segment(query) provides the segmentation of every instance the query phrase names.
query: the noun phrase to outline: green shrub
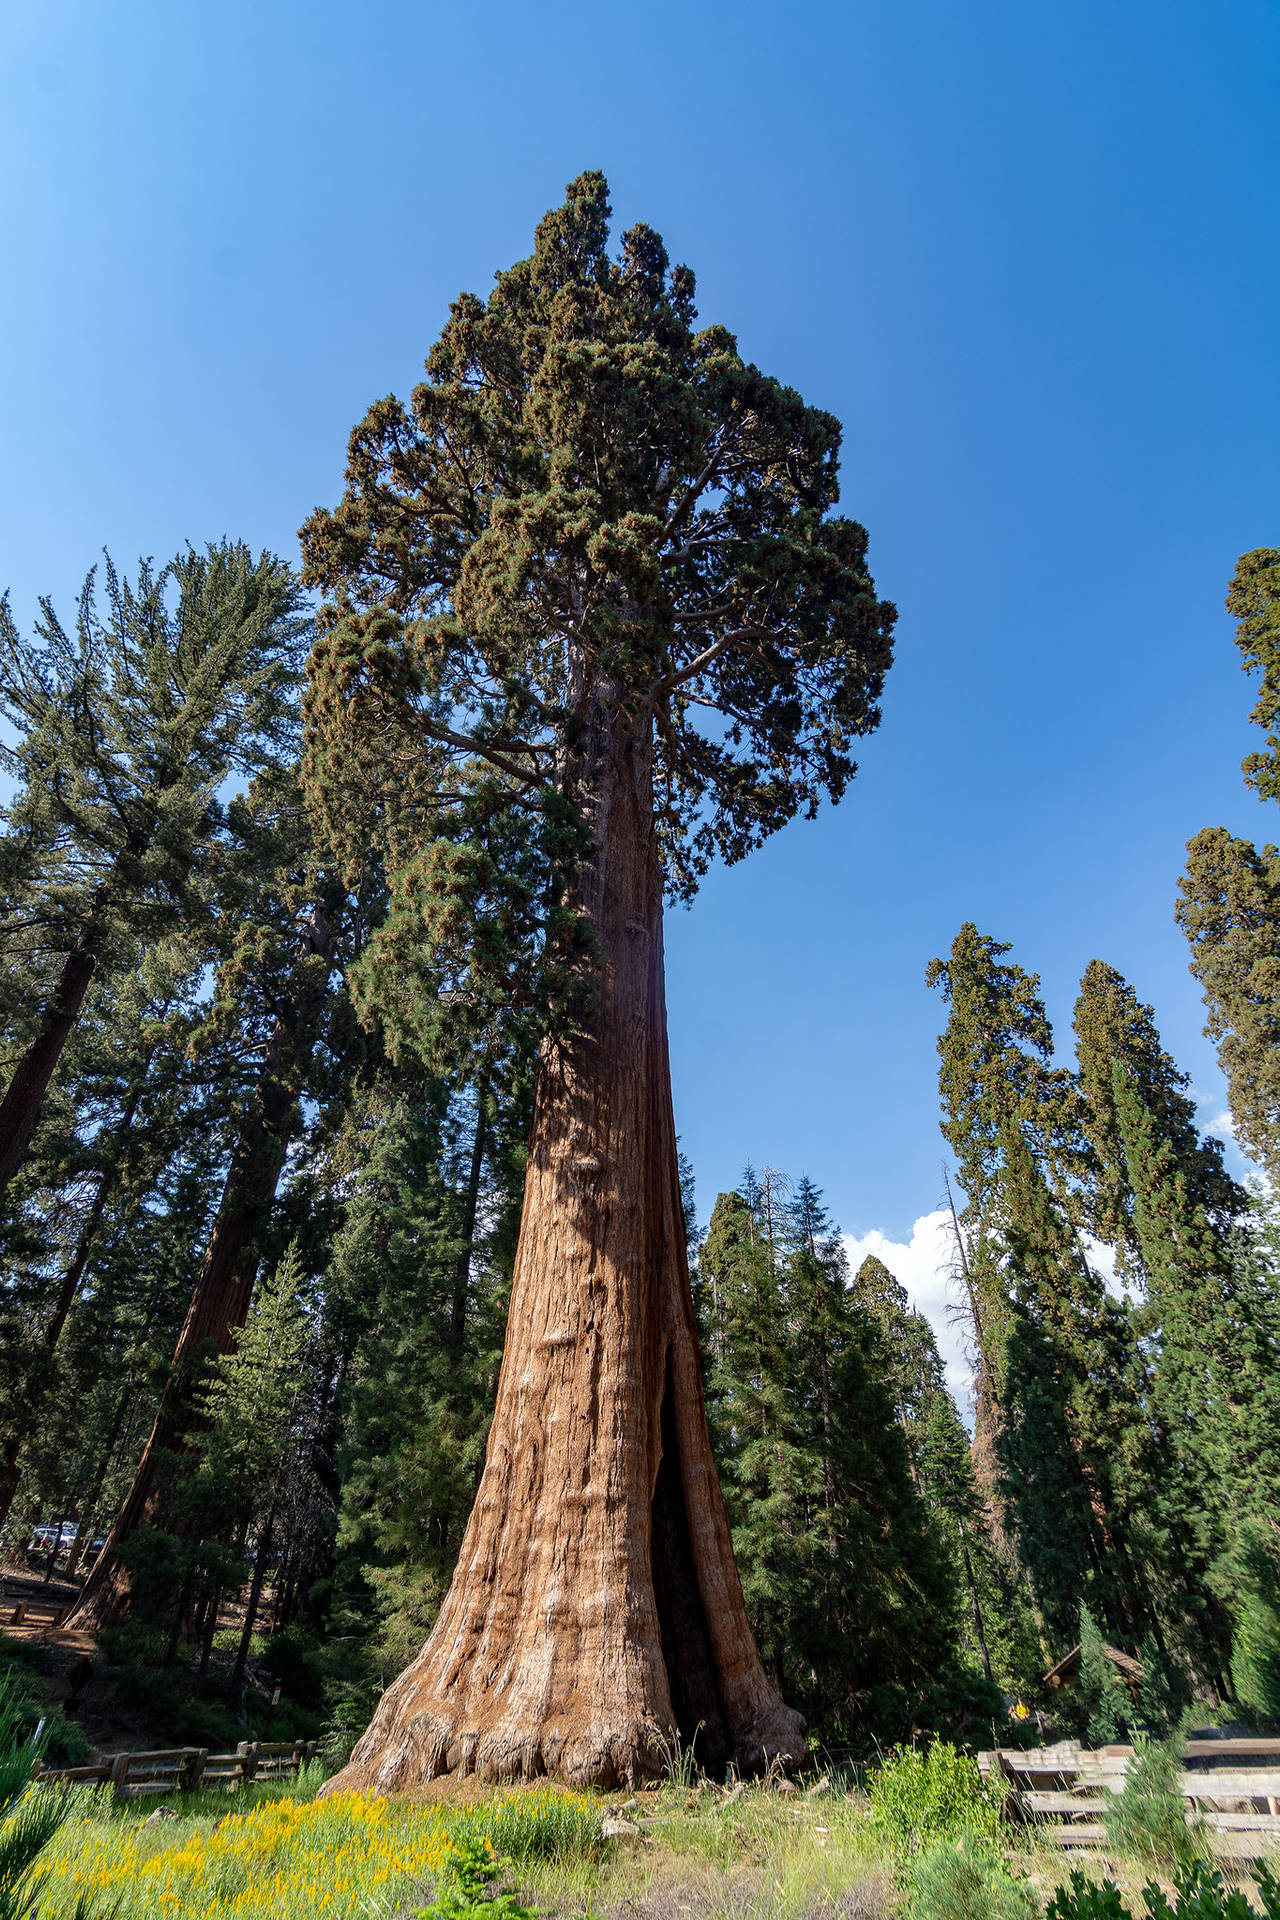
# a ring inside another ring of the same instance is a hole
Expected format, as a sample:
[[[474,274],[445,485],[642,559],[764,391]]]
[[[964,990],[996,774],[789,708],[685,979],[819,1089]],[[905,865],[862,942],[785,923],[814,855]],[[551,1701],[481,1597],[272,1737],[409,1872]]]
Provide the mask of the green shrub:
[[[1038,1920],[1039,1904],[1025,1879],[1011,1874],[997,1848],[989,1840],[966,1836],[958,1840],[937,1842],[915,1860],[907,1881],[908,1897],[902,1912],[903,1920]]]
[[[1144,1864],[1168,1867],[1188,1860],[1204,1850],[1200,1823],[1188,1824],[1186,1803],[1178,1788],[1183,1741],[1179,1739],[1161,1742],[1134,1736],[1134,1756],[1126,1774],[1122,1791],[1111,1799],[1103,1818],[1107,1844],[1116,1853]]]
[[[890,1753],[873,1775],[869,1784],[872,1824],[897,1856],[911,1855],[939,1840],[995,1838],[1000,1826],[1002,1799],[983,1781],[975,1761],[947,1743],[935,1742],[926,1751],[905,1746]]]
[[[1128,1694],[1113,1665],[1106,1655],[1103,1634],[1087,1606],[1081,1605],[1079,1620],[1081,1656],[1076,1689],[1082,1713],[1086,1714],[1084,1737],[1087,1746],[1097,1748],[1123,1739],[1131,1714]]]
[[[1233,1688],[1239,1702],[1264,1723],[1280,1724],[1280,1607],[1277,1603],[1277,1571],[1274,1558],[1260,1543],[1252,1540],[1242,1554],[1237,1593],[1235,1628],[1231,1668]]]
[[[482,1839],[461,1839],[454,1843],[442,1877],[443,1885],[440,1895],[429,1907],[418,1910],[416,1920],[535,1920],[534,1910],[520,1903],[511,1892],[497,1887],[491,1896],[487,1890],[513,1863],[496,1854],[490,1844]]]
[[[38,1724],[42,1724],[41,1755],[49,1766],[74,1766],[86,1761],[91,1753],[90,1743],[77,1723],[67,1718],[60,1708],[47,1705],[43,1687],[37,1672],[38,1656],[31,1647],[0,1635],[0,1686],[4,1687],[15,1726],[26,1740],[32,1737]]]
[[[1144,1887],[1145,1920],[1280,1920],[1280,1882],[1266,1866],[1258,1870],[1257,1884],[1262,1906],[1255,1909],[1241,1890],[1225,1888],[1219,1872],[1201,1860],[1190,1860],[1180,1865],[1175,1878],[1175,1898],[1173,1904],[1155,1884]],[[1114,1881],[1091,1882],[1078,1870],[1072,1873],[1069,1886],[1057,1890],[1046,1911],[1045,1920],[1139,1920],[1125,1903]]]
[[[40,1866],[40,1857],[70,1811],[68,1799],[51,1788],[32,1787],[32,1775],[45,1750],[43,1735],[32,1738],[28,1724],[29,1702],[16,1685],[11,1670],[0,1677],[0,1920],[22,1920],[38,1911],[39,1895],[48,1870]]]

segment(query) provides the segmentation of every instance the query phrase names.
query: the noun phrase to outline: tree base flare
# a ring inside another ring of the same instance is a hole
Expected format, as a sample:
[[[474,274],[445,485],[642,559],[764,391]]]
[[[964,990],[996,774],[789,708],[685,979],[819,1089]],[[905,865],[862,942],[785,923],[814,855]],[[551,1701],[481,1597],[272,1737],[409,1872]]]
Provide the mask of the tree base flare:
[[[325,1795],[355,1790],[381,1794],[404,1791],[449,1773],[462,1778],[471,1774],[496,1785],[552,1777],[573,1788],[634,1788],[666,1776],[690,1744],[697,1759],[699,1737],[683,1743],[676,1726],[653,1717],[625,1718],[602,1708],[576,1721],[568,1716],[542,1720],[515,1710],[478,1725],[421,1695],[411,1666],[385,1695],[371,1725],[357,1745],[348,1764],[320,1790]],[[791,1771],[808,1757],[802,1717],[778,1701],[762,1724],[746,1730],[728,1755],[708,1756],[712,1771],[721,1773],[730,1763],[739,1774],[760,1774],[777,1765]]]

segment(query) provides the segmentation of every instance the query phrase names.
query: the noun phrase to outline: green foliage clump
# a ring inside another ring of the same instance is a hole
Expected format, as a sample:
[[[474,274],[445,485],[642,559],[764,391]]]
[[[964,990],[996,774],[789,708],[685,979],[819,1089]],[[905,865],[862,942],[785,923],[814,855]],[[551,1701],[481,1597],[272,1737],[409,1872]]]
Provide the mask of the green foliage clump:
[[[1134,1742],[1134,1757],[1126,1774],[1122,1791],[1112,1799],[1103,1818],[1108,1846],[1121,1856],[1165,1867],[1192,1859],[1203,1850],[1198,1824],[1188,1825],[1185,1802],[1179,1789],[1181,1740],[1153,1741],[1137,1735]]]
[[[1127,1693],[1112,1663],[1106,1656],[1104,1638],[1091,1610],[1082,1604],[1080,1611],[1080,1661],[1078,1689],[1082,1710],[1087,1710],[1084,1740],[1091,1747],[1096,1748],[1122,1740],[1127,1723],[1129,1702]]]
[[[1001,1801],[982,1778],[975,1760],[946,1742],[935,1741],[927,1750],[905,1746],[890,1753],[872,1776],[869,1786],[872,1826],[897,1856],[909,1857],[941,1841],[993,1840],[1001,1828]]]
[[[1238,1557],[1237,1600],[1231,1674],[1233,1688],[1239,1702],[1264,1721],[1280,1723],[1280,1586],[1273,1557],[1260,1539],[1250,1539]]]
[[[520,1903],[509,1890],[498,1888],[492,1895],[487,1891],[513,1863],[497,1854],[489,1842],[481,1838],[464,1838],[454,1842],[443,1876],[444,1883],[440,1895],[430,1906],[418,1910],[416,1920],[534,1920],[534,1909]]]
[[[1038,1920],[1039,1903],[1025,1879],[1010,1872],[998,1850],[989,1842],[965,1835],[959,1839],[936,1842],[913,1863],[908,1880],[908,1898],[902,1910],[903,1920]]]
[[[9,1704],[16,1725],[27,1740],[34,1736],[37,1726],[41,1727],[41,1756],[50,1765],[75,1766],[88,1760],[91,1748],[82,1728],[59,1709],[48,1705],[36,1669],[34,1649],[0,1634],[0,1693]]]
[[[0,1676],[0,1920],[25,1920],[37,1911],[41,1888],[48,1872],[40,1867],[40,1857],[67,1816],[70,1807],[64,1795],[32,1786],[32,1775],[46,1750],[42,1731],[32,1738],[28,1725],[29,1703],[10,1671]]]
[[[1161,1888],[1149,1883],[1143,1890],[1146,1920],[1280,1920],[1280,1882],[1265,1865],[1257,1872],[1257,1887],[1262,1906],[1255,1909],[1241,1889],[1226,1889],[1218,1871],[1199,1859],[1183,1863],[1175,1877],[1175,1898],[1172,1904]],[[1073,1871],[1068,1888],[1058,1888],[1046,1910],[1045,1920],[1137,1920],[1113,1881],[1092,1882],[1079,1870]]]

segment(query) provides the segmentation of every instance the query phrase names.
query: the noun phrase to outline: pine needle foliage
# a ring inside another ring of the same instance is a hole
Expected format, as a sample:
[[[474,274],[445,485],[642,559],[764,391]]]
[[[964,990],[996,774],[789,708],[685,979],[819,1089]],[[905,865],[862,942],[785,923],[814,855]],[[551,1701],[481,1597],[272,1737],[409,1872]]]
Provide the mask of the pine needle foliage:
[[[1280,853],[1273,844],[1259,848],[1222,827],[1206,828],[1189,841],[1187,869],[1181,879],[1177,918],[1191,948],[1191,971],[1202,986],[1208,1014],[1205,1031],[1215,1044],[1224,1076],[1236,1135],[1241,1147],[1265,1169],[1274,1186],[1280,1179]]]

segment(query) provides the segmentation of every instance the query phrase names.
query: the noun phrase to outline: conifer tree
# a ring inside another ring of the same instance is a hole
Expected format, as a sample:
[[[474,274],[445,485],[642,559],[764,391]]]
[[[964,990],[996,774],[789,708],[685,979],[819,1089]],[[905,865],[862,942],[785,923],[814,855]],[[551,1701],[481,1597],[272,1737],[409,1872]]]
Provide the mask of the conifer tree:
[[[910,1309],[905,1290],[877,1256],[868,1254],[852,1279],[850,1301],[874,1326],[883,1360],[881,1376],[891,1392],[908,1449],[914,1482],[932,1522],[951,1558],[962,1599],[962,1646],[973,1665],[980,1665],[985,1677],[1018,1694],[1029,1691],[1043,1667],[1033,1621],[1017,1573],[1004,1565],[991,1514],[977,1484],[970,1440],[947,1385],[934,1334],[925,1316]]]
[[[376,1625],[373,1650],[386,1679],[395,1675],[429,1629],[449,1583],[480,1476],[500,1358],[506,1297],[500,1247],[496,1266],[487,1247],[476,1247],[471,1178],[478,1115],[465,1107],[458,1152],[449,1150],[458,1119],[444,1083],[425,1084],[406,1074],[387,1084],[375,1097],[381,1116],[333,1255],[327,1282],[331,1311],[347,1326],[352,1358],[347,1372],[335,1609],[342,1627]],[[511,1202],[500,1165],[496,1192],[485,1165],[484,1211],[496,1226]],[[465,1252],[466,1285],[460,1300],[457,1279]],[[483,1134],[496,1135],[493,1117]]]
[[[1113,1066],[1113,1097],[1123,1140],[1146,1281],[1145,1316],[1152,1348],[1148,1386],[1151,1415],[1161,1453],[1171,1467],[1167,1498],[1176,1537],[1187,1537],[1192,1562],[1202,1580],[1191,1652],[1215,1685],[1226,1691],[1229,1657],[1228,1605],[1238,1585],[1234,1545],[1248,1530],[1248,1518],[1274,1512],[1280,1481],[1280,1327],[1273,1279],[1255,1274],[1218,1232],[1135,1081],[1118,1062]]]
[[[1227,1087],[1236,1136],[1243,1150],[1261,1165],[1274,1185],[1280,1178],[1280,852],[1270,844],[1261,849],[1220,827],[1204,829],[1188,843],[1188,865],[1180,883],[1177,919],[1192,949],[1191,970],[1202,986],[1209,1015],[1205,1031],[1214,1040]]]
[[[893,619],[867,577],[863,529],[834,516],[839,426],[746,363],[723,326],[694,331],[693,278],[642,225],[610,256],[605,180],[585,173],[539,227],[532,256],[499,275],[487,302],[460,296],[409,406],[378,402],[352,435],[343,502],[305,526],[306,578],[328,595],[308,691],[308,791],[352,864],[366,856],[346,817],[375,803],[392,904],[354,979],[363,1009],[400,1029],[423,1061],[464,1073],[488,1052],[499,1019],[554,1036],[543,1049],[506,1354],[484,1476],[454,1581],[424,1652],[390,1691],[342,1781],[391,1786],[450,1767],[503,1778],[537,1769],[604,1784],[654,1771],[677,1731],[713,1766],[800,1755],[804,1741],[753,1650],[707,1440],[684,1248],[662,989],[662,891],[688,899],[713,855],[736,859],[849,783],[854,740],[875,726]]]
[[[1180,883],[1177,919],[1192,949],[1191,971],[1201,983],[1209,1015],[1205,1031],[1216,1042],[1239,1144],[1263,1167],[1274,1185],[1280,1177],[1280,856],[1271,844],[1260,849],[1220,827],[1204,829],[1188,845],[1188,865]],[[1236,641],[1246,673],[1261,673],[1261,689],[1250,719],[1268,730],[1265,750],[1251,754],[1243,763],[1244,780],[1264,799],[1280,797],[1280,550],[1261,548],[1240,556],[1227,598],[1227,610],[1236,617]]]
[[[1085,970],[1074,1018],[1081,1098],[1081,1121],[1093,1155],[1085,1207],[1095,1237],[1116,1248],[1120,1271],[1142,1278],[1141,1244],[1133,1219],[1133,1202],[1113,1088],[1113,1068],[1118,1064],[1144,1104],[1153,1124],[1176,1160],[1188,1193],[1223,1234],[1248,1205],[1247,1196],[1223,1169],[1221,1143],[1201,1137],[1196,1125],[1194,1104],[1186,1090],[1190,1082],[1161,1045],[1152,1007],[1140,1003],[1132,987],[1116,970],[1096,959]]]
[[[978,1404],[993,1411],[993,1433],[977,1435],[1000,1462],[1001,1528],[1013,1533],[1049,1634],[1064,1644],[1074,1635],[1080,1593],[1087,1584],[1112,1630],[1140,1636],[1152,1610],[1133,1529],[1140,1497],[1141,1418],[1132,1394],[1133,1342],[1126,1318],[1090,1267],[1079,1233],[1079,1182],[1088,1165],[1079,1094],[1070,1074],[1052,1065],[1052,1033],[1034,976],[1001,958],[1009,949],[965,925],[946,960],[933,961],[928,974],[951,1008],[940,1046],[944,1136],[953,1147],[966,1196],[967,1259],[978,1316],[978,1348],[994,1375],[994,1390]]]
[[[1081,1149],[1075,1094],[1069,1075],[1052,1065],[1053,1035],[1040,995],[1038,977],[1000,958],[1011,949],[966,923],[957,935],[947,959],[931,962],[926,983],[939,989],[950,1012],[939,1044],[943,1134],[954,1153],[966,1201],[957,1229],[971,1307],[980,1373],[977,1398],[979,1416],[991,1422],[992,1433],[979,1432],[979,1446],[989,1445],[999,1424],[1004,1353],[1011,1326],[1010,1289],[1002,1270],[1003,1177],[1006,1148],[1014,1132],[1022,1134],[1060,1192],[1078,1169]]]
[[[169,1532],[167,1506],[172,1474],[157,1476],[158,1456],[182,1452],[197,1412],[202,1369],[214,1355],[230,1352],[247,1315],[267,1225],[290,1144],[301,1127],[301,1105],[326,1020],[345,893],[340,883],[318,870],[290,778],[261,782],[239,812],[239,829],[248,849],[249,884],[218,976],[208,1028],[218,1037],[231,1027],[244,1067],[223,1188],[152,1428],[130,1487],[72,1615],[82,1625],[112,1625],[128,1613],[130,1585],[128,1559],[120,1550],[140,1525]]]
[[[253,1536],[253,1569],[244,1618],[229,1681],[230,1702],[238,1710],[242,1703],[249,1649],[258,1618],[266,1572],[287,1518],[303,1510],[310,1518],[325,1502],[315,1486],[313,1444],[317,1410],[314,1320],[304,1302],[305,1279],[296,1244],[291,1242],[282,1261],[263,1281],[229,1352],[221,1355],[202,1389],[202,1418],[208,1433],[200,1474],[216,1501],[239,1520],[242,1537]]]
[[[35,1135],[24,1171],[10,1188],[10,1226],[27,1236],[27,1249],[10,1237],[0,1302],[0,1524],[6,1516],[17,1488],[21,1450],[43,1451],[52,1409],[70,1388],[60,1348],[78,1301],[96,1286],[105,1249],[136,1225],[141,1239],[141,1209],[162,1209],[165,1180],[193,1156],[207,1162],[220,1105],[192,1075],[185,1049],[198,1019],[196,1004],[203,952],[182,936],[171,935],[144,952],[136,972],[92,986],[77,1030],[62,1057],[50,1107],[66,1107],[75,1117],[70,1128],[48,1111]]]
[[[960,1659],[957,1584],[947,1551],[913,1482],[908,1446],[882,1378],[886,1355],[869,1317],[853,1304],[842,1246],[813,1183],[803,1179],[783,1203],[778,1175],[749,1172],[740,1192],[719,1197],[701,1254],[701,1304],[720,1313],[707,1389],[714,1444],[723,1473],[748,1610],[765,1658],[783,1686],[804,1704],[827,1742],[859,1752],[923,1725],[954,1727],[957,1717],[992,1704]]]
[[[200,554],[190,549],[158,571],[144,562],[133,585],[106,562],[106,620],[99,615],[92,574],[82,594],[75,633],[67,633],[45,600],[35,644],[24,643],[0,601],[0,707],[16,738],[0,755],[17,788],[0,848],[0,946],[4,955],[4,1012],[14,1065],[0,1109],[0,1192],[12,1180],[95,969],[127,965],[143,941],[156,939],[181,922],[206,871],[222,814],[217,792],[228,775],[272,763],[289,749],[300,648],[308,626],[296,582],[276,557],[225,542]]]
[[[1250,719],[1268,730],[1265,750],[1249,755],[1243,764],[1244,780],[1263,798],[1280,799],[1280,549],[1258,548],[1239,557],[1226,601],[1227,611],[1237,618],[1236,639],[1246,674],[1260,673],[1262,685]]]

